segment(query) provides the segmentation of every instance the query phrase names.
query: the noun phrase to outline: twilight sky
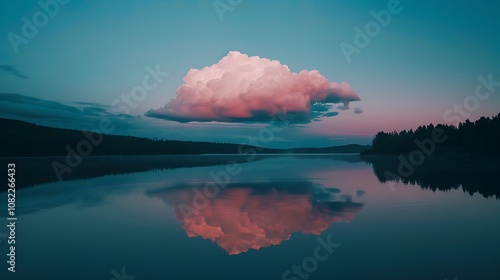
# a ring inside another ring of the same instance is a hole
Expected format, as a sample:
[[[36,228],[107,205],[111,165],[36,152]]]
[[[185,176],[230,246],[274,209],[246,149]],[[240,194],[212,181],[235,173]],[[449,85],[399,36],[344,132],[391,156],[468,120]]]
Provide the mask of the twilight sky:
[[[115,134],[242,143],[249,137],[257,137],[262,127],[268,126],[276,112],[285,111],[296,116],[291,125],[275,133],[273,141],[259,144],[272,147],[321,146],[354,143],[368,144],[376,132],[415,128],[419,125],[464,120],[455,106],[466,104],[463,114],[474,118],[499,114],[500,108],[500,43],[498,35],[500,4],[495,0],[454,2],[405,0],[324,1],[304,0],[279,1],[249,0],[164,1],[156,0],[107,1],[87,0],[4,0],[0,4],[0,116],[60,127],[91,129],[98,128],[99,119],[110,118],[116,126]],[[381,23],[375,23],[376,12]],[[474,96],[479,87],[480,98]]]

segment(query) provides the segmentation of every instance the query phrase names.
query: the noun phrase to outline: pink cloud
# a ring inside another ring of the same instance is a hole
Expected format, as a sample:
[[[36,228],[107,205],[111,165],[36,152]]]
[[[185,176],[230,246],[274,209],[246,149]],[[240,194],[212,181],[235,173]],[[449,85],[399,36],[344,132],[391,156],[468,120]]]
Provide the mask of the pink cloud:
[[[345,82],[340,83],[330,82],[316,70],[309,71],[303,70],[298,73],[291,72],[289,68],[278,61],[256,56],[251,57],[236,51],[231,51],[217,63],[200,69],[190,69],[184,79],[184,84],[180,85],[176,92],[176,97],[159,109],[147,111],[148,116],[167,119],[182,122],[199,121],[206,122],[210,121],[231,122],[269,122],[276,114],[294,114],[293,122],[305,123],[318,118],[332,116],[333,104],[340,103],[347,109],[350,102],[360,100],[359,96],[352,90],[350,85]]]
[[[294,232],[301,232],[307,234],[319,235],[335,222],[350,222],[363,205],[347,200],[318,202],[314,199],[313,188],[306,184],[291,189],[268,187],[264,184],[251,184],[252,188],[241,183],[241,187],[230,187],[223,189],[217,197],[210,199],[208,204],[190,215],[184,215],[178,205],[188,205],[193,208],[194,191],[190,188],[172,189],[153,194],[176,208],[176,218],[182,223],[182,227],[189,237],[199,237],[210,240],[231,254],[238,254],[253,249],[257,250],[263,247],[281,244],[284,240],[288,240]],[[328,192],[323,192],[323,196],[328,195]]]

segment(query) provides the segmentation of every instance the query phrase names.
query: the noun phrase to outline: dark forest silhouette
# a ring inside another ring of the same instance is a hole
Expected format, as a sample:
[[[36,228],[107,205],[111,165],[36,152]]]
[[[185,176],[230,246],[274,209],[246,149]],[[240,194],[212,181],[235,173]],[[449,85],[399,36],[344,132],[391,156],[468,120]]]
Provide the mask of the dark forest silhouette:
[[[491,118],[486,117],[482,117],[474,122],[467,120],[459,124],[458,127],[444,124],[439,124],[435,126],[431,124],[418,127],[414,132],[412,129],[398,132],[378,132],[372,142],[372,149],[364,154],[408,154],[416,150],[421,149],[422,145],[417,144],[427,140],[433,139],[433,133],[439,131],[446,140],[442,143],[435,143],[435,154],[446,153],[490,154],[500,154],[500,114]]]
[[[0,119],[0,127],[2,131],[2,147],[0,147],[0,157],[28,157],[51,156],[66,156],[69,152],[66,147],[75,150],[81,141],[90,141],[85,134],[97,139],[102,136],[100,143],[92,146],[91,156],[100,155],[188,155],[211,154],[251,154],[260,153],[264,154],[275,153],[359,153],[366,150],[367,146],[353,144],[351,145],[320,148],[273,149],[239,144],[204,142],[152,139],[129,136],[107,135],[76,130],[64,129],[41,126],[21,121],[6,119]]]
[[[444,124],[421,126],[414,130],[395,132],[379,132],[372,141],[372,149],[362,153],[362,158],[373,165],[374,172],[380,182],[402,182],[406,184],[417,184],[426,189],[446,191],[460,188],[465,192],[471,194],[478,193],[486,197],[492,196],[500,199],[500,182],[497,177],[500,172],[500,114],[492,118],[482,117],[474,122],[467,119],[465,122],[459,123],[458,127]]]

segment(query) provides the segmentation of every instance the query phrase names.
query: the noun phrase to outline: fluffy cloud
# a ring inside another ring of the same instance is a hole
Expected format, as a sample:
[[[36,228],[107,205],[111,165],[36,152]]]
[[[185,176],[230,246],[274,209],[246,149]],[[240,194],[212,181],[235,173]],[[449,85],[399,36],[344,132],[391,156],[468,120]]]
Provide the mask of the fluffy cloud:
[[[236,51],[231,51],[216,64],[200,69],[191,69],[184,78],[184,83],[176,90],[176,97],[160,109],[147,111],[147,116],[183,122],[197,121],[206,122],[210,121],[231,122],[270,122],[277,114],[292,115],[289,122],[296,123],[306,123],[316,119],[337,115],[332,104],[342,104],[341,108],[349,108],[349,102],[361,100],[347,83],[330,82],[316,70],[309,71],[303,70],[298,73],[291,72],[289,68],[278,61],[255,56],[251,57]]]

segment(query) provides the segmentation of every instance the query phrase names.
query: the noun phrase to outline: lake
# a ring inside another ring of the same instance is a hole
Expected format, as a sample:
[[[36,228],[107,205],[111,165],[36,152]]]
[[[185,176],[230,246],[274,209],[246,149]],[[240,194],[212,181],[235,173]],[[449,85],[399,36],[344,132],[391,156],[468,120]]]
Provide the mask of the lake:
[[[23,163],[18,163],[17,177],[30,177],[34,185],[18,188],[16,194],[16,273],[9,273],[5,262],[8,246],[4,238],[0,244],[1,279],[129,279],[437,279],[500,279],[500,201],[496,193],[491,191],[499,181],[475,177],[478,185],[469,180],[462,185],[451,176],[424,183],[418,177],[410,182],[398,180],[382,182],[378,163],[368,162],[355,155],[261,156],[250,162],[241,161],[241,156],[224,156],[210,164],[178,168],[152,167],[148,170],[142,170],[149,157],[131,158],[127,173],[113,172],[58,182],[43,180],[36,184],[36,172],[23,174]],[[122,159],[107,158],[101,160],[100,169]],[[178,162],[179,158],[151,157],[156,162]],[[2,206],[0,218],[6,225],[7,209]],[[2,191],[2,200],[6,201],[6,192]],[[7,229],[3,225],[1,233],[5,235]],[[450,174],[462,173],[452,170]]]

